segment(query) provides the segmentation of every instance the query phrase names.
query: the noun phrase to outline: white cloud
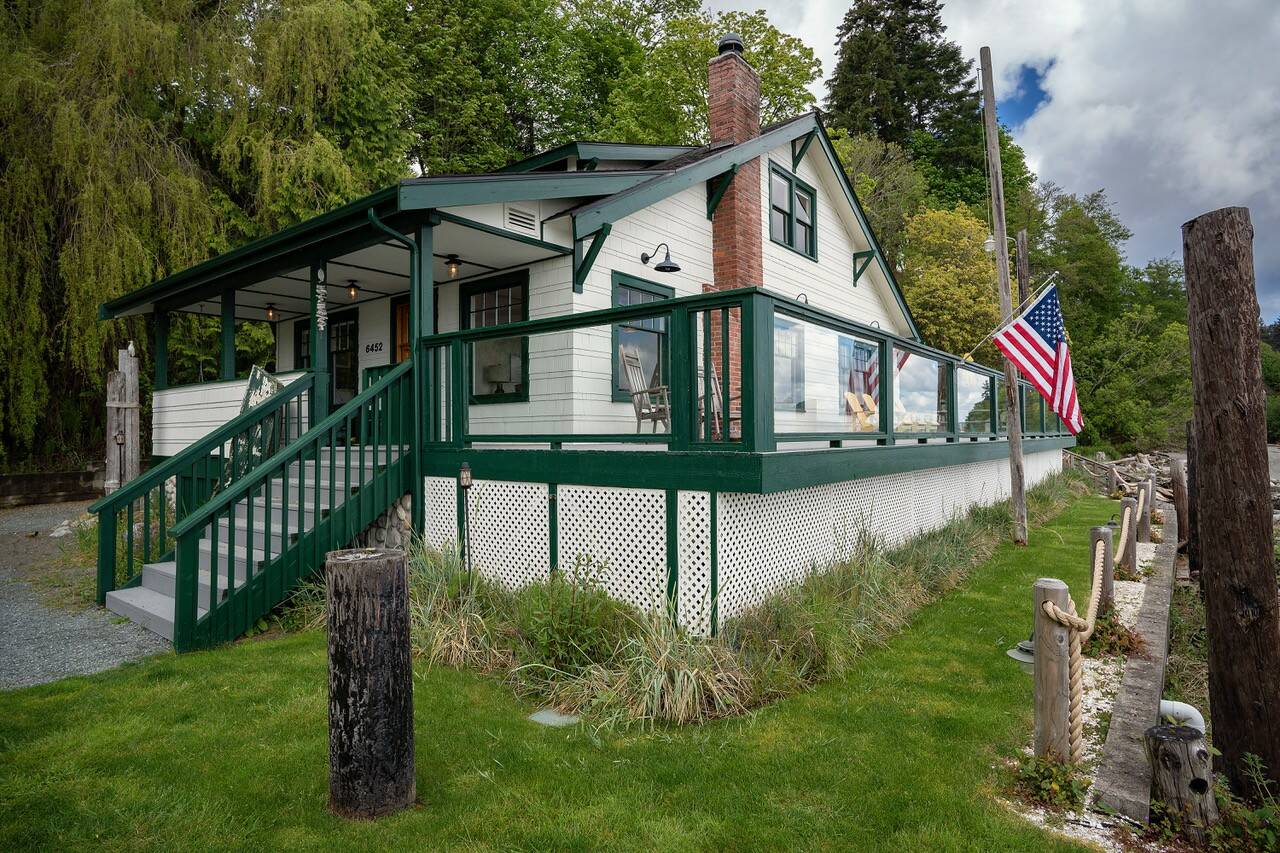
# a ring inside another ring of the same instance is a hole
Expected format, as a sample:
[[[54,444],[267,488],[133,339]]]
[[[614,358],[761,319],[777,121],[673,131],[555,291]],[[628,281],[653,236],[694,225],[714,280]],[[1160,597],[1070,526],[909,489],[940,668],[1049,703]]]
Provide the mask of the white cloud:
[[[976,61],[981,45],[991,46],[998,97],[1011,95],[1021,64],[1047,69],[1041,84],[1048,98],[1016,135],[1039,175],[1077,193],[1104,187],[1122,219],[1135,233],[1127,248],[1130,262],[1141,263],[1152,257],[1181,257],[1181,223],[1201,213],[1227,205],[1249,206],[1255,230],[1255,256],[1263,314],[1269,318],[1280,314],[1280,53],[1280,4],[1268,0],[1217,0],[1213,3],[1184,0],[1135,0],[1125,3],[1096,0],[951,0],[942,11],[949,35]],[[804,39],[821,56],[825,75],[834,67],[834,35],[848,3],[823,0],[817,2],[712,0],[712,8],[766,8],[775,25]]]

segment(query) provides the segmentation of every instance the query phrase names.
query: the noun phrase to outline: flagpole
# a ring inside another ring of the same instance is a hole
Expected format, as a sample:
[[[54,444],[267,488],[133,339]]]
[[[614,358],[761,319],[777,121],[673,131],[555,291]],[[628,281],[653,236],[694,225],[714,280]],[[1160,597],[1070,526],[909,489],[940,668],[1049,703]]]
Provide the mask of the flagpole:
[[[1058,271],[1054,270],[1046,280],[1031,294],[1024,299],[1009,315],[1005,317],[989,332],[966,353],[962,356],[962,360],[969,361],[974,352],[1017,317],[1027,305],[1034,303],[1044,292],[1058,275]]]
[[[985,46],[980,49],[985,147],[992,206],[992,213],[1002,316],[1010,317],[1013,313],[1002,175],[990,48]],[[1027,515],[1025,493],[1025,475],[1022,449],[1020,397],[1016,368],[1006,357],[1004,369],[1010,469],[1011,501],[1014,519],[1013,537],[1015,544],[1025,545],[1027,541]]]

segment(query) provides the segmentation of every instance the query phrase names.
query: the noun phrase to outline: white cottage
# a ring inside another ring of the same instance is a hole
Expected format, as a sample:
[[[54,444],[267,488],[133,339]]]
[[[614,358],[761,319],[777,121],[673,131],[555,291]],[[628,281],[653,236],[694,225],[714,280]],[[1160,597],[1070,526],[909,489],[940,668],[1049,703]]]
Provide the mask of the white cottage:
[[[829,558],[864,529],[895,543],[1008,492],[1000,374],[926,347],[816,113],[761,128],[758,75],[743,58],[741,40],[727,35],[709,66],[711,143],[700,147],[575,142],[484,175],[413,178],[102,305],[103,317],[153,314],[157,357],[153,418],[154,465],[142,477],[100,502],[99,599],[191,649],[236,636],[323,563],[323,554],[400,511],[433,546],[468,541],[477,569],[519,585],[586,557],[600,565],[609,592],[644,608],[670,603],[685,626],[702,633]],[[286,386],[266,401],[241,413],[247,379],[224,357],[221,382],[169,388],[166,351],[169,317],[178,310],[222,316],[225,343],[239,321],[269,319],[276,331],[276,372]],[[1035,392],[1023,391],[1028,483],[1054,472],[1072,440]]]

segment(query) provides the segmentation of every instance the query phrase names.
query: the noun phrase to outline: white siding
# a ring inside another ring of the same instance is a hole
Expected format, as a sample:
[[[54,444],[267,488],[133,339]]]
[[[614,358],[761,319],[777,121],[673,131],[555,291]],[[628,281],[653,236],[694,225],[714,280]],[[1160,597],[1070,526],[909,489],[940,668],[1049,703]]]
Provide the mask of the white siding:
[[[233,418],[240,413],[248,379],[183,386],[155,391],[152,398],[152,453],[157,456],[173,456]],[[287,385],[302,373],[277,373],[275,378]]]

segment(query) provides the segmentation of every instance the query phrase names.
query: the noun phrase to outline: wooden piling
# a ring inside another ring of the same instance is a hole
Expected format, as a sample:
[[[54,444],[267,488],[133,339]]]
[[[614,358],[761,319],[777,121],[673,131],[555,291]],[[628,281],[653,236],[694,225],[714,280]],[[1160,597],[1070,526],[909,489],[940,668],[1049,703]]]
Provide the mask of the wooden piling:
[[[1130,575],[1136,575],[1137,570],[1136,555],[1137,533],[1137,498],[1127,497],[1120,500],[1122,527],[1125,510],[1129,510],[1130,522],[1128,530],[1128,540],[1123,544],[1124,550],[1120,562],[1121,569]]]
[[[1070,638],[1068,629],[1045,614],[1042,604],[1049,600],[1064,611],[1069,609],[1069,589],[1063,581],[1051,578],[1040,578],[1035,582],[1033,590],[1034,620],[1034,748],[1036,757],[1052,756],[1062,761],[1071,761],[1069,708],[1070,704]]]
[[[1091,527],[1090,548],[1090,571],[1092,572],[1092,563],[1098,542],[1102,541],[1104,554],[1101,581],[1101,593],[1099,607],[1099,612],[1104,613],[1112,609],[1114,605],[1114,562],[1112,529],[1107,525]]]
[[[1144,543],[1150,543],[1151,526],[1150,517],[1153,492],[1150,486],[1150,481],[1142,481],[1137,484],[1138,493],[1141,497],[1139,501],[1142,510],[1136,516],[1137,541]]]

